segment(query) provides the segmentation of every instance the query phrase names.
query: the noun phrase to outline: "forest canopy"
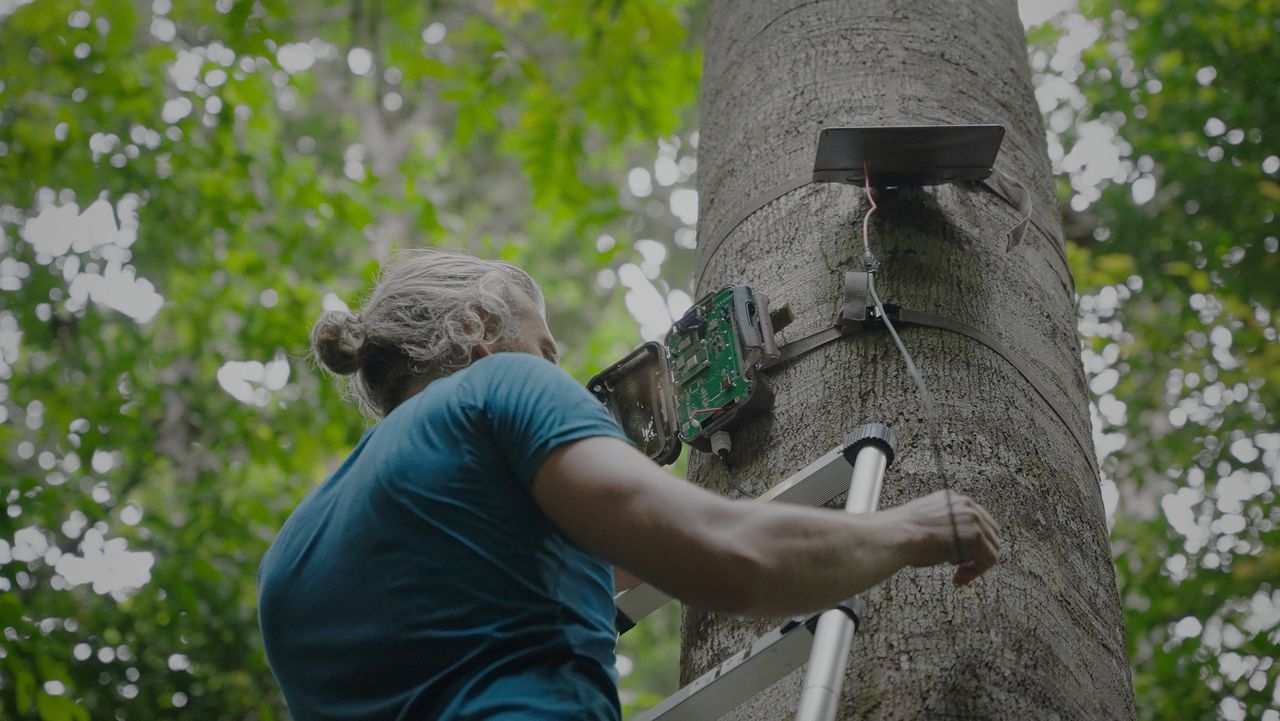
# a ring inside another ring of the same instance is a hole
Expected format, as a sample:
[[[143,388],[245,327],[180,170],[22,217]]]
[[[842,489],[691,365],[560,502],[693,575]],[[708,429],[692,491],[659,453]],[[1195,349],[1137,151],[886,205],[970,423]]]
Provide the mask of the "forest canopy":
[[[19,719],[280,718],[288,715],[262,655],[254,605],[257,561],[291,509],[352,447],[366,423],[306,358],[306,329],[320,310],[354,305],[389,250],[420,246],[457,247],[523,264],[542,285],[567,369],[582,380],[664,330],[688,307],[696,232],[701,3],[672,0],[449,3],[115,0],[0,1],[0,441],[6,456],[0,536],[0,717]],[[1029,54],[1068,237],[1098,446],[1141,718],[1280,718],[1275,659],[1280,638],[1280,552],[1275,501],[1280,444],[1280,346],[1277,342],[1278,261],[1280,3],[1086,0],[1028,30]],[[626,636],[619,663],[627,705],[644,706],[671,689],[675,668],[674,617]]]

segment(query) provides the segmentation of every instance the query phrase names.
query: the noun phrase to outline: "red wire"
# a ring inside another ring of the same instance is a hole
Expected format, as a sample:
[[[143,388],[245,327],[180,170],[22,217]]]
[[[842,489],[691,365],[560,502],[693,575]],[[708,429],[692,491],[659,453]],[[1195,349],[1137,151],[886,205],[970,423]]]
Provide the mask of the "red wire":
[[[714,408],[710,408],[700,409],[694,410],[690,412],[690,417],[700,414],[705,413],[713,412],[723,410],[723,407],[716,407]]]

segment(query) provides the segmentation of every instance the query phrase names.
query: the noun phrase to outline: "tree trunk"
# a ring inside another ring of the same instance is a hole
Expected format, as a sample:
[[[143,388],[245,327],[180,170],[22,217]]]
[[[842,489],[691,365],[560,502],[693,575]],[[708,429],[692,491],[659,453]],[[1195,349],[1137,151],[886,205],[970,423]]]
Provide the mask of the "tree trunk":
[[[1022,243],[1008,252],[1006,230],[1019,219],[1016,208],[973,183],[887,193],[871,223],[871,246],[883,265],[877,286],[884,301],[958,319],[999,338],[1048,389],[1046,402],[1006,359],[966,336],[927,327],[900,330],[937,404],[945,466],[952,488],[982,502],[1004,526],[1002,564],[966,590],[955,590],[947,568],[908,569],[863,596],[866,617],[852,647],[843,718],[1132,719],[1134,704],[1121,615],[1094,457],[1069,268],[1065,256],[1041,119],[1033,96],[1022,28],[1014,0],[926,0],[910,3],[881,0],[713,0],[706,37],[699,159],[700,218],[697,290],[700,294],[730,283],[746,283],[795,309],[800,319],[783,333],[785,341],[831,326],[838,315],[841,273],[861,269],[861,219],[868,207],[860,188],[811,183],[769,202],[770,190],[810,174],[819,130],[827,126],[999,123],[1008,129],[996,167],[1024,184],[1034,198],[1033,224]],[[875,331],[836,341],[772,373],[778,398],[775,410],[735,435],[734,479],[759,493],[836,445],[859,421],[876,420],[891,424],[898,437],[898,459],[886,475],[882,509],[942,488],[933,468],[923,405],[887,332]],[[683,626],[682,680],[687,683],[777,623],[747,622],[687,609]],[[734,718],[785,719],[794,713],[802,674],[798,671],[739,710]],[[725,468],[709,455],[694,454],[691,479],[729,494]]]

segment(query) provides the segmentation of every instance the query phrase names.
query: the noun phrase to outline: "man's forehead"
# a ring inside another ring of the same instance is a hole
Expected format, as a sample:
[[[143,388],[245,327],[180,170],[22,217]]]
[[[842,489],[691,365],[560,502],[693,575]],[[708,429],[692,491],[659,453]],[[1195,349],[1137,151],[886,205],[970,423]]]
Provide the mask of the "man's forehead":
[[[526,290],[522,288],[514,288],[510,296],[512,305],[518,314],[525,317],[536,316],[545,324],[548,322],[545,304],[541,294],[532,295]]]
[[[531,281],[532,285],[529,289],[520,289],[519,294],[521,298],[531,304],[537,311],[544,321],[547,320],[547,315],[545,299],[541,290],[536,284]]]

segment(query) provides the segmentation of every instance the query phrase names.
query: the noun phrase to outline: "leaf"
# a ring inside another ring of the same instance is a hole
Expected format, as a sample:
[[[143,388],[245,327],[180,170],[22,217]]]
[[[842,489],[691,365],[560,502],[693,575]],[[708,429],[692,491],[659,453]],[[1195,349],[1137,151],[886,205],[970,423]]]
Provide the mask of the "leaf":
[[[88,710],[84,707],[77,704],[69,698],[62,696],[54,696],[41,692],[38,696],[37,706],[39,716],[42,721],[87,721],[90,717]]]
[[[8,666],[14,680],[15,704],[17,714],[26,714],[31,712],[37,701],[38,694],[36,677],[30,671],[18,665],[11,660]]]
[[[36,560],[22,594],[0,593],[0,625],[20,633],[4,650],[0,718],[102,718],[151,714],[203,721],[288,715],[265,659],[254,611],[256,564],[292,508],[336,466],[369,426],[330,379],[305,361],[308,328],[331,294],[357,308],[387,253],[406,246],[445,245],[519,259],[542,283],[570,364],[587,377],[639,340],[621,295],[598,287],[596,273],[634,259],[632,235],[670,238],[675,221],[650,218],[635,228],[617,193],[635,157],[652,154],[655,138],[687,131],[701,58],[677,2],[509,4],[494,18],[462,5],[444,14],[432,2],[295,6],[280,1],[138,4],[130,0],[52,1],[0,10],[0,52],[0,180],[6,192],[0,211],[0,441],[9,452],[6,481],[21,494],[19,519],[0,514],[0,538],[29,526],[56,540],[64,556],[83,556],[88,536],[153,560],[140,587],[104,593]],[[97,199],[109,204],[127,233],[113,241],[47,259],[26,237],[26,222],[44,208],[76,205],[72,218]],[[289,356],[289,375],[282,389],[247,380],[248,394],[227,377],[236,364],[268,363],[281,351]],[[159,310],[146,322],[127,313],[129,298],[155,292]],[[354,75],[347,55],[358,46],[372,55],[369,75]],[[593,240],[604,232],[617,238],[615,257],[597,258]],[[445,41],[429,45],[420,34],[433,21],[449,24]],[[141,679],[134,700],[117,696],[134,669]],[[43,681],[57,679],[68,687],[61,697],[41,693]],[[189,670],[171,669],[174,653],[190,658]],[[74,656],[81,642],[93,649],[84,662]],[[173,709],[174,693],[186,694],[189,705]]]
[[[1258,190],[1263,196],[1273,201],[1280,202],[1280,184],[1264,178],[1258,181]]]

